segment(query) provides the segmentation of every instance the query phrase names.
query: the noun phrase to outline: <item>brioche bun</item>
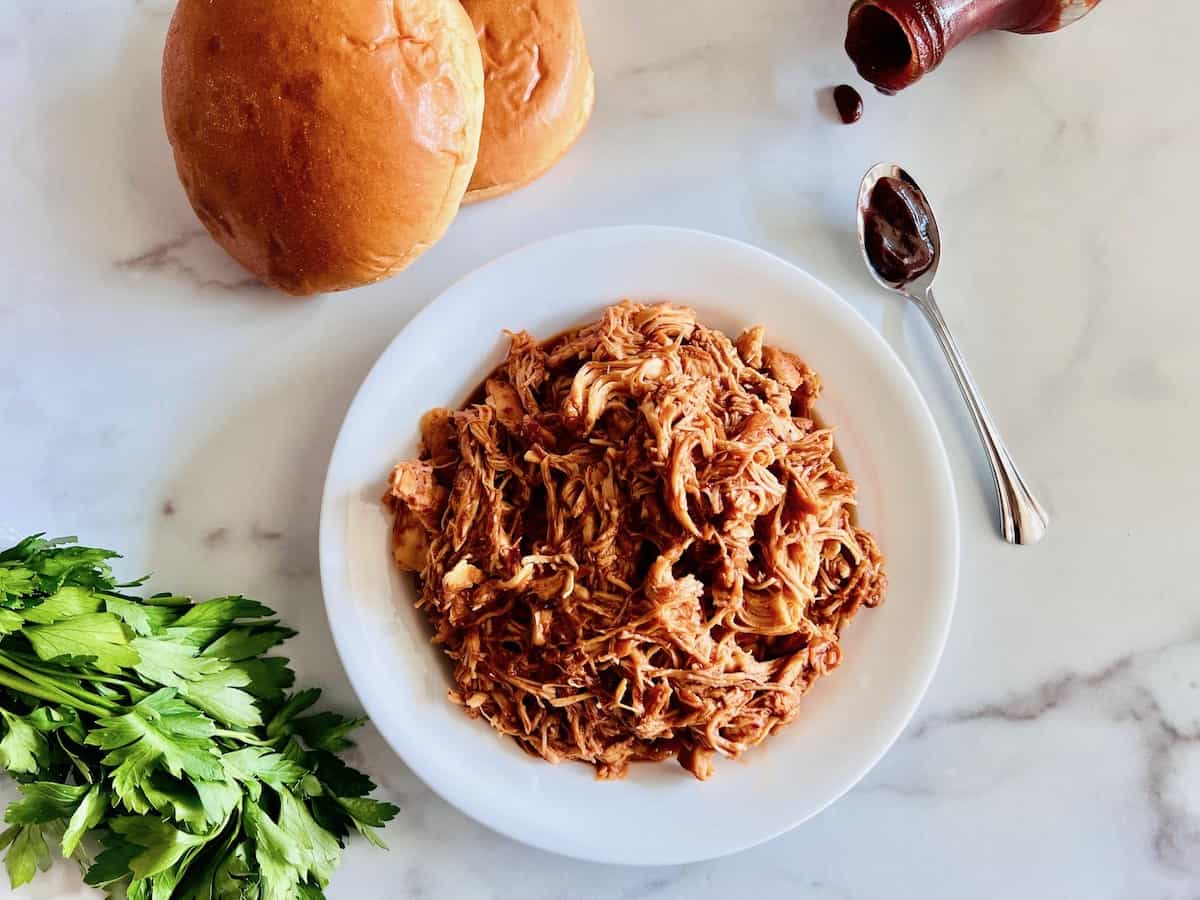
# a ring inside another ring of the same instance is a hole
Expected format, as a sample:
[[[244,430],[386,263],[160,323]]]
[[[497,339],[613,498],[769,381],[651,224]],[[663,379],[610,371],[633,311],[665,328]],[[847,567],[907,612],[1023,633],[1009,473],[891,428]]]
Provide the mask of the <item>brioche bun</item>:
[[[177,170],[195,212],[216,241],[260,280],[295,295],[341,290],[378,280],[401,270],[441,237],[459,206],[475,164],[484,102],[482,63],[472,24],[457,0],[179,0],[167,37],[162,72],[164,118]]]
[[[473,23],[483,57],[485,77],[485,109],[478,161],[464,202],[471,202],[504,194],[535,180],[555,164],[582,132],[590,116],[594,99],[594,80],[576,0],[462,0]]]

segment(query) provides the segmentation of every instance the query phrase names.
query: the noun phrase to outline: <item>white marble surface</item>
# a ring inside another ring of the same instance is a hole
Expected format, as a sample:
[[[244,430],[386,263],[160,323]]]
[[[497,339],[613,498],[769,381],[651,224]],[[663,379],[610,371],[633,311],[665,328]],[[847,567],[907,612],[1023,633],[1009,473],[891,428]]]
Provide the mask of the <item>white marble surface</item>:
[[[325,685],[334,704],[356,706],[329,639],[315,567],[316,521],[323,470],[342,415],[358,383],[392,334],[451,281],[490,257],[539,237],[586,225],[641,222],[694,226],[755,242],[810,269],[871,319],[911,368],[941,426],[954,468],[964,529],[960,607],[940,672],[910,729],[863,784],[815,820],[764,846],[718,862],[653,870],[586,865],[529,850],[477,827],[426,790],[376,736],[366,732],[358,756],[403,810],[387,832],[388,855],[354,844],[329,893],[330,898],[693,898],[782,895],[806,898],[1195,898],[1200,881],[1200,610],[1194,576],[1200,396],[1195,178],[1188,174],[1200,148],[1195,66],[1200,20],[1190,0],[1105,4],[1086,21],[1052,38],[985,37],[958,52],[937,74],[893,100],[867,93],[865,119],[853,128],[834,124],[825,90],[853,74],[840,49],[846,0],[584,0],[598,83],[596,114],[583,140],[554,172],[524,193],[464,210],[443,242],[392,282],[309,302],[285,299],[252,285],[199,228],[176,182],[160,121],[157,66],[172,0],[5,0],[0,22],[0,540],[43,529],[126,550],[125,574],[155,570],[159,585],[200,595],[243,590],[278,608],[303,634],[290,647],[303,679]],[[997,539],[983,461],[937,353],[916,314],[877,292],[863,271],[852,235],[851,200],[860,172],[883,157],[905,163],[934,198],[947,250],[938,281],[943,307],[1014,451],[1055,516],[1049,539],[1034,550],[1012,549]],[[92,897],[63,865],[14,898]]]

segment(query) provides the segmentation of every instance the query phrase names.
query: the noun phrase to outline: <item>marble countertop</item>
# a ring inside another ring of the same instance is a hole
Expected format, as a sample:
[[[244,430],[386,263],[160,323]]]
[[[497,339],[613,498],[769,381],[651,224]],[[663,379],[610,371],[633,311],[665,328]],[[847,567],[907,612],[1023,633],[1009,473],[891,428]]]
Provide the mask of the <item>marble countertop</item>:
[[[913,372],[943,432],[958,488],[964,542],[959,605],[944,660],[916,719],[878,767],[832,809],[772,843],[719,861],[664,869],[610,868],[544,855],[484,830],[431,794],[370,730],[355,755],[403,810],[387,831],[390,854],[353,844],[328,894],[332,898],[705,898],[782,895],[806,898],[1195,898],[1200,878],[1200,608],[1193,578],[1200,429],[1200,300],[1195,289],[1197,184],[1187,174],[1200,149],[1200,107],[1192,95],[1200,19],[1189,0],[1105,4],[1084,22],[1049,38],[990,35],[955,53],[936,74],[894,99],[867,93],[865,120],[851,128],[835,123],[827,88],[853,75],[840,47],[846,2],[584,0],[599,101],[585,137],[551,175],[515,196],[464,209],[445,239],[393,282],[311,301],[288,300],[256,286],[202,232],[178,186],[160,121],[158,67],[172,0],[8,0],[0,9],[0,543],[42,530],[125,550],[124,575],[155,571],[160,586],[204,596],[243,590],[276,608],[302,633],[290,651],[303,680],[325,685],[332,704],[357,708],[328,634],[316,569],[316,523],[324,468],[343,413],[369,365],[418,308],[479,263],[533,239],[584,226],[621,223],[677,224],[732,235],[791,259],[828,283],[873,322]],[[860,173],[881,158],[905,163],[933,197],[945,243],[939,298],[1013,451],[1055,518],[1048,539],[1035,549],[1013,549],[998,539],[984,460],[939,354],[917,313],[873,287],[853,238],[852,198]],[[63,864],[13,898],[92,898]]]

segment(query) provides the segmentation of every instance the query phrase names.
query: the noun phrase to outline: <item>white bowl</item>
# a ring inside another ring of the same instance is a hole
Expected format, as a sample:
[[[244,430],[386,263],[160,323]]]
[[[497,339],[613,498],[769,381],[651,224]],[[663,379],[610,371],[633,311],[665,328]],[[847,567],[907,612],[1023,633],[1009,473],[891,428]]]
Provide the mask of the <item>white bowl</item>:
[[[345,419],[328,470],[321,515],[320,566],[329,621],[345,668],[367,712],[390,745],[431,788],[471,817],[513,838],[544,849],[589,860],[634,864],[674,864],[715,857],[760,843],[806,820],[847,791],[878,761],[912,716],[935,670],[952,616],[958,569],[957,512],[948,463],[933,420],[915,385],[891,349],[857,312],[809,274],[754,247],[704,233],[660,227],[624,227],[582,231],[555,237],[501,257],[464,278],[417,315],[387,348],[364,382]],[[583,763],[552,765],[530,756],[448,702],[449,670],[422,615],[413,608],[414,585],[395,571],[389,553],[389,518],[379,502],[393,461],[416,455],[419,417],[432,406],[458,406],[502,359],[507,345],[501,329],[525,329],[541,339],[595,318],[604,306],[623,298],[679,301],[694,306],[703,321],[734,335],[749,324],[765,324],[768,341],[797,353],[818,371],[826,387],[818,406],[859,486],[861,524],[874,532],[886,557],[889,591],[882,607],[862,611],[845,632],[843,665],[811,690],[798,720],[737,761],[718,759],[713,779],[701,784],[673,762],[635,764],[626,780],[601,783]]]

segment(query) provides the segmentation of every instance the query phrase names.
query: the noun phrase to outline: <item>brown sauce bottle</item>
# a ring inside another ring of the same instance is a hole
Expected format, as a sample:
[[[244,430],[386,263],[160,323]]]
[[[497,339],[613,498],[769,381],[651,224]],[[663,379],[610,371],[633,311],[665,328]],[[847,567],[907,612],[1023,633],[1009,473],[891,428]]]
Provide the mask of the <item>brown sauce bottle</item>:
[[[845,48],[861,76],[885,93],[893,93],[910,85],[939,64],[948,52],[968,37],[989,30],[1005,30],[1021,33],[1044,33],[1058,30],[1086,15],[1101,0],[856,0],[850,10]]]

